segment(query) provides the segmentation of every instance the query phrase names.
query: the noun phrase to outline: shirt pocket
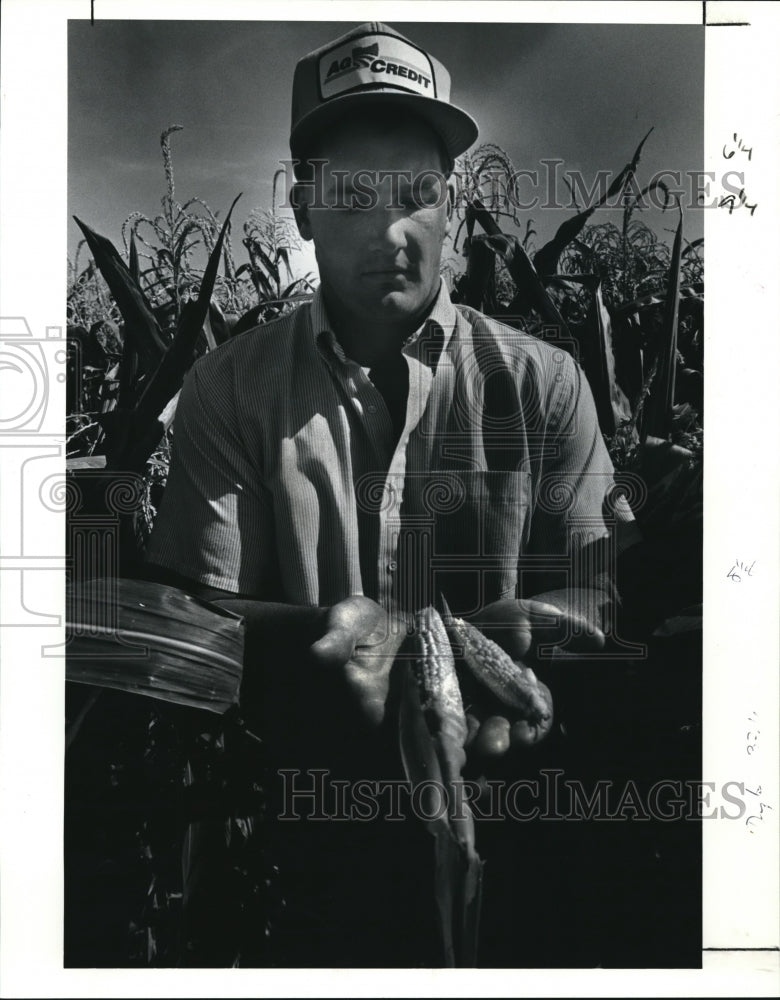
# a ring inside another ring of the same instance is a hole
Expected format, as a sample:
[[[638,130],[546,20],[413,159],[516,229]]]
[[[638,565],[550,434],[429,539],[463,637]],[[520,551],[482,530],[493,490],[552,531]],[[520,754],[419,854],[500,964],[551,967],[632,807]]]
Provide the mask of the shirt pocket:
[[[529,508],[529,473],[518,471],[457,470],[440,473],[431,472],[428,486],[428,507],[435,520],[435,547],[450,554],[462,553],[477,556],[508,555],[516,559],[519,554],[522,535]]]
[[[507,596],[514,596],[517,582],[517,568],[524,530],[529,513],[530,473],[518,471],[457,470],[441,474],[446,479],[447,489],[440,492],[449,499],[434,512],[433,554],[440,586],[444,592],[458,593],[462,613],[474,612],[482,605]],[[437,473],[431,473],[431,490],[437,481]]]

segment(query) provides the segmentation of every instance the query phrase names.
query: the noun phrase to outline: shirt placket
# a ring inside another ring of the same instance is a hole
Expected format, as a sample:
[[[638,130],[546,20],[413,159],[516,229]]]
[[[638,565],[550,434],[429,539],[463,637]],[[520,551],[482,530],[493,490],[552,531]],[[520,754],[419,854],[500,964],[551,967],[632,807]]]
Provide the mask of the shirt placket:
[[[379,580],[380,603],[389,611],[397,606],[399,594],[403,594],[407,589],[399,579],[399,571],[414,571],[414,566],[401,566],[398,549],[402,531],[402,513],[409,441],[412,434],[420,422],[426,407],[432,383],[432,373],[429,367],[419,361],[416,355],[416,341],[404,346],[403,351],[409,371],[407,403],[404,426],[392,456],[385,485],[385,492],[390,491],[393,503],[383,504],[380,514],[380,544],[378,574]]]
[[[433,373],[429,365],[419,359],[421,330],[407,341],[402,350],[409,370],[408,388],[404,427],[395,445],[392,419],[383,397],[370,378],[367,370],[347,357],[333,337],[329,337],[328,367],[370,445],[371,458],[376,472],[384,474],[383,494],[378,513],[376,582],[378,603],[389,612],[396,607],[398,594],[405,588],[398,586],[399,558],[398,548],[402,525],[401,516],[409,439],[424,415],[432,384]]]
[[[389,411],[381,394],[368,376],[368,371],[352,361],[348,362],[348,384],[352,406],[370,442],[373,453],[381,469],[387,468],[392,450],[393,428]]]
[[[389,610],[391,606],[394,575],[397,570],[397,534],[388,525],[387,520],[394,510],[399,510],[402,501],[403,477],[398,478],[396,470],[402,463],[405,467],[405,443],[403,434],[394,449],[392,420],[384,398],[371,380],[366,369],[356,365],[352,377],[357,390],[353,403],[371,444],[377,472],[384,473],[382,497],[379,503],[377,534],[377,563],[376,567],[377,597],[381,606]]]
[[[357,486],[362,476],[382,476],[383,491],[387,489],[387,473],[392,461],[393,451],[393,434],[392,421],[383,397],[369,377],[366,369],[345,356],[339,346],[331,341],[325,356],[328,370],[343,401],[351,415],[351,425],[361,437],[358,449],[359,458],[356,465],[353,457],[353,485],[371,505],[376,501],[373,489],[362,490]],[[376,581],[376,595],[381,604],[386,588],[386,577],[390,560],[383,548],[384,529],[381,520],[384,501],[379,501],[376,517],[378,522],[372,527],[370,514],[363,514],[365,531],[360,535],[361,567],[365,557],[372,566]],[[372,593],[369,583],[364,577],[363,592]],[[359,512],[358,521],[360,530],[361,516]],[[374,531],[376,540],[374,550]]]
[[[409,344],[403,351],[409,370],[409,382],[404,427],[394,448],[392,421],[383,397],[362,367],[349,359],[334,359],[330,367],[369,445],[374,470],[384,474],[383,498],[379,504],[378,518],[376,579],[378,604],[391,611],[396,601],[399,564],[398,545],[401,532],[401,515],[407,460],[407,448],[410,437],[423,415],[431,387],[432,374],[429,368],[416,358],[414,344]]]

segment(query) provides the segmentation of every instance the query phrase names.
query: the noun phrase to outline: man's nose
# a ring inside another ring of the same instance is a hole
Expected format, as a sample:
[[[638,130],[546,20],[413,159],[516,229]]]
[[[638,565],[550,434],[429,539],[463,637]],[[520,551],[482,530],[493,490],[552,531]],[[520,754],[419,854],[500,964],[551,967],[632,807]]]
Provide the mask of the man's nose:
[[[398,249],[405,246],[407,242],[407,227],[408,221],[405,213],[402,209],[392,208],[380,202],[378,206],[369,210],[367,214],[366,223],[368,238],[368,250],[380,250],[385,252]]]
[[[365,225],[372,248],[386,250],[405,246],[408,221],[408,213],[405,203],[405,193],[400,189],[399,178],[392,175],[383,177],[380,173],[376,178],[375,197],[366,211]]]

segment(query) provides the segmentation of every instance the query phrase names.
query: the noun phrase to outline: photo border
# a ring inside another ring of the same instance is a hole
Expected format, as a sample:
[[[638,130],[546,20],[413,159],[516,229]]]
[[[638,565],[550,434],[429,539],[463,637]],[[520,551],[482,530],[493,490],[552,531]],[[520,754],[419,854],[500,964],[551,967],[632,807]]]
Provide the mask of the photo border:
[[[736,131],[756,149],[745,176],[755,214],[713,209],[705,217],[706,258],[705,347],[704,778],[717,786],[728,780],[760,781],[771,810],[759,832],[738,823],[704,822],[704,953],[702,970],[388,970],[378,977],[375,970],[90,970],[62,968],[62,864],[64,660],[40,651],[64,642],[64,521],[29,554],[20,546],[21,518],[33,527],[35,510],[12,492],[12,471],[29,459],[46,462],[51,475],[64,473],[64,360],[61,356],[66,321],[67,101],[67,19],[94,18],[278,20],[281,7],[237,0],[217,4],[156,0],[6,0],[3,6],[2,76],[0,316],[24,318],[30,337],[19,344],[37,349],[48,376],[45,418],[38,430],[0,437],[5,487],[0,522],[0,643],[0,789],[3,819],[0,844],[0,980],[8,996],[255,996],[258,990],[279,995],[392,995],[705,996],[775,995],[778,965],[778,690],[778,485],[780,481],[777,398],[780,251],[777,244],[780,86],[777,68],[778,20],[771,6],[758,3],[565,3],[501,2],[287,3],[283,20],[496,21],[699,23],[707,16],[705,79],[705,170],[723,173],[724,146]],[[15,622],[21,587],[61,623]],[[746,738],[751,712],[761,719],[761,753],[746,754]],[[756,561],[753,577],[738,584],[726,575],[735,560]],[[15,384],[0,370],[7,392]]]

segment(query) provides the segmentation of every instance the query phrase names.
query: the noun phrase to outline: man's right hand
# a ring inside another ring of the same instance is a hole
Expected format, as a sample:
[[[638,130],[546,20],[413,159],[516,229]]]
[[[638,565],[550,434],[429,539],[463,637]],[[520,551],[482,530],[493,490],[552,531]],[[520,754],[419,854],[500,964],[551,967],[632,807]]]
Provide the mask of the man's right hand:
[[[379,726],[384,718],[392,665],[406,634],[402,622],[389,616],[375,601],[363,596],[350,596],[329,609],[325,618],[325,634],[312,645],[310,651],[315,663],[333,672],[335,685],[344,690],[347,698],[356,711],[358,724],[366,723],[370,729]]]
[[[391,619],[378,604],[365,596],[351,596],[330,607],[295,606],[264,601],[201,584],[168,574],[161,579],[243,617],[246,633],[242,712],[259,726],[264,737],[284,754],[291,750],[304,758],[337,745],[354,748],[354,739],[376,730],[383,720],[393,661],[406,635],[403,623]]]

